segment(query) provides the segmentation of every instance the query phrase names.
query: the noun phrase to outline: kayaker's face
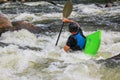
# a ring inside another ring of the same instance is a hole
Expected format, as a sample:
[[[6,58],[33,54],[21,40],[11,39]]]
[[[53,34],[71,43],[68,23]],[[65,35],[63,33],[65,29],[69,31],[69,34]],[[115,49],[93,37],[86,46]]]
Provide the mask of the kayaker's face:
[[[70,32],[73,34],[77,34],[77,32]]]

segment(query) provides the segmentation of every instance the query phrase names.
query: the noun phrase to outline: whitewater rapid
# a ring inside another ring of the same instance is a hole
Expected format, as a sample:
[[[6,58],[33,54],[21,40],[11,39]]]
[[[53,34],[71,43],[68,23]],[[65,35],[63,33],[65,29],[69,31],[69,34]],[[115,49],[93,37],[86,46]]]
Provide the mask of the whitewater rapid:
[[[95,31],[97,31],[93,29],[100,29],[102,30],[101,40],[102,38],[100,47],[96,56],[92,57],[84,54],[83,51],[79,51],[73,52],[73,51],[66,53],[63,49],[64,46],[68,37],[69,37],[70,33],[66,31],[63,31],[61,35],[57,46],[55,46],[55,45],[59,32],[52,32],[54,33],[45,32],[48,34],[54,34],[52,35],[38,34],[34,34],[24,29],[17,31],[11,32],[9,31],[2,34],[0,38],[0,42],[7,43],[10,45],[6,46],[0,46],[0,80],[116,80],[120,79],[120,69],[119,67],[113,68],[109,68],[104,66],[104,65],[96,63],[96,61],[102,59],[106,59],[116,55],[120,53],[120,34],[119,27],[118,31],[114,31],[110,26],[107,26],[108,29],[104,28],[101,29],[98,24],[97,28],[96,27],[96,26],[91,27],[88,25],[90,25],[89,21],[96,21],[95,23],[104,24],[104,23],[108,24],[112,24],[113,28],[117,29],[115,26],[116,24],[119,25],[119,21],[118,23],[107,21],[105,21],[111,17],[111,16],[115,16],[115,20],[117,20],[120,12],[119,8],[120,6],[108,8],[100,8],[93,4],[75,4],[77,5],[73,5],[74,9],[69,18],[75,19],[76,17],[78,21],[80,16],[80,18],[89,17],[93,17],[91,18],[86,18],[79,21],[86,21],[88,21],[87,27],[82,25],[83,33],[86,35],[93,33]],[[17,6],[16,7],[17,3],[13,6],[9,3],[3,4],[5,5],[0,5],[0,7],[3,7],[3,12],[5,12],[9,17],[12,21],[26,20],[32,23],[36,23],[38,22],[39,23],[34,25],[40,25],[38,26],[45,25],[51,25],[49,24],[44,24],[39,21],[50,20],[61,20],[62,16],[61,12],[54,12],[56,9],[61,10],[63,9],[63,5],[55,6],[49,3],[39,2],[31,3],[24,3],[25,5],[34,6],[38,6],[38,8],[41,8],[37,5],[46,5],[47,9],[51,9],[51,12],[47,13],[44,12],[45,11],[45,6],[41,7],[43,11],[39,13],[39,9],[33,9],[34,7],[31,9],[26,7],[20,10],[19,11],[19,6],[23,7],[21,5]],[[15,8],[15,11],[11,12],[9,10],[9,6],[11,9],[11,7]],[[19,47],[27,47],[25,46],[33,47],[33,49],[29,48],[23,49]],[[32,12],[32,10],[36,10],[37,13]],[[98,21],[100,20],[97,18],[103,19],[102,21]],[[82,22],[79,24],[81,25],[83,23]],[[59,22],[57,22],[59,25],[60,26]],[[10,14],[13,13],[15,14]]]
[[[110,31],[106,32],[107,31],[102,31],[102,42],[99,50],[97,55],[94,58],[86,55],[81,51],[73,52],[67,52],[69,53],[64,52],[63,47],[65,44],[66,40],[70,33],[66,32],[63,32],[61,36],[59,41],[58,46],[55,46],[56,39],[58,34],[57,34],[53,36],[46,36],[41,34],[39,37],[32,33],[24,29],[19,31],[9,32],[3,33],[1,37],[0,36],[0,41],[6,43],[14,43],[14,45],[12,44],[8,46],[2,47],[0,47],[0,75],[1,75],[0,79],[3,80],[8,80],[6,79],[13,80],[59,80],[69,80],[67,79],[74,80],[80,80],[78,79],[85,80],[102,80],[100,79],[102,75],[102,74],[99,73],[99,69],[101,65],[94,62],[94,60],[105,59],[118,54],[119,52],[120,54],[120,32],[114,32]],[[27,49],[25,50],[19,49],[18,45],[20,46],[24,46],[39,47],[42,49],[40,50],[33,50]],[[84,32],[85,35],[92,33],[93,32]]]

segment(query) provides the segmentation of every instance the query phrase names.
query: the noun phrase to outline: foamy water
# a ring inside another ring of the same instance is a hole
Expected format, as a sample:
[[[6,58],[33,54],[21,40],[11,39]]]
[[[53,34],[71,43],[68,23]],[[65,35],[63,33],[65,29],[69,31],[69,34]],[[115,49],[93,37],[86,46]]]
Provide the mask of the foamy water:
[[[2,34],[0,38],[0,42],[7,43],[11,44],[8,46],[0,47],[0,80],[117,80],[120,78],[119,73],[120,68],[110,68],[102,67],[102,65],[101,64],[97,64],[94,60],[106,59],[107,58],[111,57],[120,53],[120,32],[108,31],[102,30],[102,38],[100,47],[96,56],[93,57],[86,55],[81,51],[72,52],[68,52],[68,53],[64,52],[63,48],[70,33],[66,32],[62,32],[62,33],[57,46],[55,46],[56,41],[58,36],[58,33],[55,34],[57,35],[47,36],[41,33],[38,37],[34,34],[26,30],[22,29],[22,30],[11,32],[6,32]],[[117,15],[119,12],[119,5],[116,10],[116,8],[107,8],[109,9],[103,8],[104,9],[95,6],[94,4],[90,5],[78,4],[80,5],[75,5],[74,8],[78,6],[78,11],[76,12],[73,11],[70,17],[74,18],[74,17],[90,15],[99,15],[97,14],[104,15],[104,14]],[[25,12],[24,13],[16,14],[8,16],[13,20],[28,20],[31,22],[40,21],[46,19],[61,19],[63,14],[55,12],[57,13],[42,14],[40,12],[39,15],[37,14]],[[21,46],[23,47],[26,46],[41,48],[41,50],[34,50],[29,48],[25,49],[22,49],[18,47]],[[93,31],[84,31],[84,34],[87,35],[93,33]],[[30,4],[32,3],[25,3],[31,6],[36,5],[38,5],[42,3],[40,3]],[[44,3],[47,4],[49,3]]]
[[[107,31],[102,31],[102,42],[99,50],[97,55],[93,58],[84,54],[84,53],[80,51],[74,52],[69,52],[67,53],[63,51],[63,47],[65,44],[66,40],[69,35],[69,33],[67,32],[63,32],[61,36],[59,41],[58,46],[55,46],[56,38],[58,34],[54,36],[51,37],[49,36],[42,35],[38,37],[35,35],[26,30],[23,29],[23,30],[11,32],[7,32],[2,34],[1,38],[1,42],[8,43],[14,43],[14,45],[11,44],[11,45],[4,47],[0,47],[0,75],[1,75],[0,79],[3,80],[5,79],[14,80],[55,80],[80,80],[78,79],[85,80],[102,80],[100,79],[102,75],[102,74],[99,73],[100,64],[97,64],[93,61],[90,59],[97,59],[95,60],[102,58],[104,59],[118,54],[119,52],[120,54],[120,32],[114,32],[110,31],[106,32]],[[26,50],[20,49],[19,49],[18,45],[23,46],[28,45],[26,46],[39,47],[43,49],[39,51],[27,49]],[[93,32],[85,32],[84,31],[85,35],[92,33]]]

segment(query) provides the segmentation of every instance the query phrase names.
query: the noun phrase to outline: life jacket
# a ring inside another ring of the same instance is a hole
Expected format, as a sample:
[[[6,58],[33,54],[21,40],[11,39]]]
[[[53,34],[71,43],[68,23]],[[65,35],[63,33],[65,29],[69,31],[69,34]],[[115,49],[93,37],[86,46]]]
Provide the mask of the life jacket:
[[[86,40],[80,33],[78,33],[75,35],[74,36],[77,41],[77,45],[82,49],[84,48]]]

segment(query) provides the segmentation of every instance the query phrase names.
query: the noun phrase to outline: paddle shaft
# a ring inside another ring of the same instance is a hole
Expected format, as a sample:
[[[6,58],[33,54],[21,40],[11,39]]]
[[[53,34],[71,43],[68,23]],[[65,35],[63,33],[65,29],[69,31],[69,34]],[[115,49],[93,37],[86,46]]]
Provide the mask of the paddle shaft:
[[[69,1],[68,0],[64,6],[63,13],[63,18],[66,18],[71,14],[72,10],[73,7],[71,2]],[[57,40],[55,45],[57,46],[58,42],[59,39],[62,31],[63,25],[64,27],[64,23],[63,21],[62,26],[59,33]]]
[[[63,21],[62,26],[59,33],[57,40],[55,45],[57,46],[59,39],[62,31],[63,25],[64,27],[64,23]]]

